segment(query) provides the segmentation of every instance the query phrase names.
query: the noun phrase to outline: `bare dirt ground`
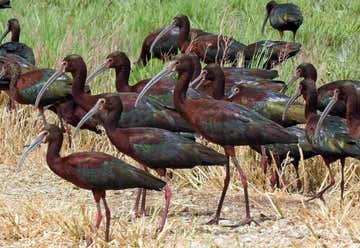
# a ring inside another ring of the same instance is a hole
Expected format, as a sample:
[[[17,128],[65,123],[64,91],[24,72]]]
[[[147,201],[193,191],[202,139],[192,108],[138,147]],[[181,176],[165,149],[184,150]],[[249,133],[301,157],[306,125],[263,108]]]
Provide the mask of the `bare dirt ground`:
[[[108,247],[265,247],[360,247],[360,220],[359,209],[360,205],[359,192],[348,194],[341,208],[338,202],[339,190],[333,190],[325,198],[330,201],[325,205],[319,200],[309,203],[304,202],[305,196],[283,192],[264,193],[259,192],[251,185],[250,196],[253,217],[261,224],[232,228],[227,226],[241,221],[244,216],[243,194],[240,187],[232,185],[225,202],[223,217],[230,219],[222,221],[220,226],[204,225],[210,218],[215,209],[221,189],[215,185],[203,186],[197,190],[191,187],[177,186],[173,183],[173,196],[168,221],[164,232],[155,238],[154,233],[164,200],[162,192],[153,192],[149,194],[147,206],[148,216],[133,220],[131,210],[136,190],[109,192],[107,197],[112,211],[111,240]],[[0,231],[0,247],[70,247],[85,246],[85,241],[93,232],[92,227],[95,215],[95,205],[90,192],[79,189],[57,177],[43,164],[35,163],[43,160],[34,156],[19,175],[14,173],[14,164],[3,163],[0,167],[0,178],[1,182],[0,195],[0,222],[2,227]],[[105,247],[104,239],[104,222],[95,236],[95,247]],[[38,155],[43,155],[46,150],[42,148]]]

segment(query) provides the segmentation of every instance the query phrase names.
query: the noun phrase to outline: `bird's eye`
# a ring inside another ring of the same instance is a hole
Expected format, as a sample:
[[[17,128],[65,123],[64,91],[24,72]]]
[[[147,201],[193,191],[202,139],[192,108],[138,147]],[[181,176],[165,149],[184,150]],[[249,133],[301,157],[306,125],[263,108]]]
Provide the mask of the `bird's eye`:
[[[66,61],[64,61],[60,64],[62,64],[62,66],[66,67],[68,64]]]

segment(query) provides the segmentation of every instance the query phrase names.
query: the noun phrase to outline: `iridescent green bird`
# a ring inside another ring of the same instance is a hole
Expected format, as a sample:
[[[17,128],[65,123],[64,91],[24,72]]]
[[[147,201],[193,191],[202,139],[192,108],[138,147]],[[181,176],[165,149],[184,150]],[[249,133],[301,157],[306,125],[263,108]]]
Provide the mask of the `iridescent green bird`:
[[[303,22],[303,18],[302,13],[299,7],[292,3],[279,4],[275,1],[269,1],[266,6],[266,14],[263,23],[261,31],[263,34],[267,20],[270,19],[270,25],[274,28],[278,30],[281,38],[283,37],[283,31],[293,31],[293,40],[295,41],[296,32],[300,26]]]
[[[15,54],[27,60],[30,64],[35,65],[35,57],[32,49],[25,44],[20,42],[19,43],[20,31],[20,26],[19,21],[15,18],[9,19],[8,22],[7,28],[4,32],[0,38],[0,44],[1,44],[3,40],[7,35],[7,34],[11,32],[11,41],[0,45],[0,55],[3,56],[8,53]]]

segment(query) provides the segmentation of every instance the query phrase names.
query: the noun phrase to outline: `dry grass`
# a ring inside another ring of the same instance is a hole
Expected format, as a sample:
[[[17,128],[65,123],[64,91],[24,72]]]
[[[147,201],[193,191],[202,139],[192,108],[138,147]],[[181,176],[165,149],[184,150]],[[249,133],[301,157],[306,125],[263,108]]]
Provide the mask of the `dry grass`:
[[[147,207],[148,217],[133,219],[131,210],[135,194],[134,190],[108,192],[108,199],[112,212],[111,237],[112,241],[108,244],[104,243],[104,223],[95,235],[93,228],[95,213],[95,206],[91,193],[77,188],[54,175],[48,168],[45,161],[46,145],[35,151],[26,161],[22,172],[15,174],[14,169],[23,147],[17,144],[28,144],[41,128],[32,126],[37,115],[28,107],[18,107],[18,113],[9,113],[4,110],[0,122],[1,132],[4,136],[2,143],[0,173],[1,186],[0,191],[0,222],[3,228],[0,229],[0,246],[5,247],[84,247],[88,237],[94,236],[95,242],[93,247],[227,247],[236,245],[238,247],[289,247],[311,247],[316,246],[325,247],[336,246],[345,247],[352,246],[357,248],[360,244],[360,217],[358,213],[360,203],[359,162],[349,159],[346,166],[347,184],[344,204],[339,205],[339,187],[338,183],[326,196],[326,206],[320,201],[305,204],[306,197],[299,194],[291,194],[286,191],[293,191],[292,185],[287,189],[272,191],[267,178],[263,175],[258,155],[254,155],[248,148],[238,148],[237,153],[247,173],[250,184],[250,199],[253,217],[260,222],[260,226],[253,225],[233,229],[225,226],[241,221],[244,216],[244,207],[241,183],[235,170],[232,171],[232,181],[225,204],[223,217],[232,220],[222,222],[220,226],[210,226],[204,225],[215,209],[221,190],[224,173],[224,168],[196,168],[192,170],[174,171],[170,182],[174,193],[167,224],[163,233],[154,238],[154,231],[157,226],[163,203],[163,193],[153,191],[149,194]],[[61,153],[65,155],[77,151],[103,151],[123,158],[134,164],[132,160],[119,154],[105,136],[97,136],[89,132],[82,132],[71,149],[66,142]],[[311,183],[314,188],[323,187],[327,180],[326,171],[319,158],[305,161],[300,174],[306,177],[306,190]],[[286,166],[284,172],[293,181],[292,166]],[[19,132],[8,132],[9,127]],[[50,119],[55,121],[55,116],[50,115]]]

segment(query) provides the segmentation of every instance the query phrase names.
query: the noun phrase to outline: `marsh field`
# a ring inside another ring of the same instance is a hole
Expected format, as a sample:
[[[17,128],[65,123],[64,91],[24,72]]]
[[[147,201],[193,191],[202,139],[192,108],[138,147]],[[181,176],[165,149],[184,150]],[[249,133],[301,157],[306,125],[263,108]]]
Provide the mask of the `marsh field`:
[[[270,185],[270,174],[264,176],[261,165],[261,157],[246,147],[237,148],[237,154],[247,174],[249,185],[250,204],[254,218],[261,221],[259,226],[255,225],[232,228],[226,226],[241,221],[244,215],[243,190],[237,172],[232,168],[231,184],[224,204],[223,215],[227,220],[221,221],[219,226],[205,225],[215,211],[222,187],[225,171],[224,167],[198,167],[191,170],[173,170],[170,182],[173,193],[168,220],[163,232],[159,236],[154,235],[164,202],[164,192],[149,192],[146,217],[134,219],[132,211],[136,190],[108,191],[107,197],[112,213],[111,242],[104,243],[104,221],[95,235],[93,228],[96,209],[92,194],[88,191],[80,189],[58,177],[49,170],[45,161],[46,145],[41,146],[28,157],[21,172],[15,173],[15,167],[23,150],[41,129],[40,121],[34,124],[37,114],[32,107],[18,105],[16,113],[6,111],[8,95],[0,93],[0,247],[84,247],[89,236],[94,235],[93,247],[360,247],[360,161],[347,158],[345,172],[346,178],[344,202],[340,205],[340,162],[331,165],[336,172],[336,184],[325,196],[326,204],[318,199],[306,204],[306,198],[326,185],[329,176],[324,163],[319,156],[301,163],[300,174],[304,183],[303,193],[296,193],[293,168],[289,160],[282,169],[291,184],[287,187],[273,190]],[[56,67],[66,55],[75,53],[83,56],[90,72],[104,60],[105,56],[115,50],[124,51],[133,62],[137,61],[144,37],[158,28],[166,25],[178,14],[188,14],[192,26],[211,32],[229,35],[246,44],[265,39],[278,40],[280,35],[268,24],[263,36],[260,31],[265,12],[266,1],[240,0],[183,0],[179,1],[113,0],[11,0],[12,9],[0,10],[0,31],[5,30],[8,19],[15,17],[19,19],[21,27],[20,40],[34,49],[38,67]],[[340,79],[360,79],[360,21],[360,0],[321,0],[317,1],[293,0],[303,11],[304,21],[297,34],[297,41],[303,45],[301,51],[297,56],[274,68],[279,71],[279,80],[288,81],[294,73],[296,66],[303,62],[313,63],[318,71],[318,85]],[[71,148],[65,140],[62,150],[63,155],[78,151],[102,151],[119,157],[136,166],[134,161],[118,152],[106,137],[83,131],[74,141]],[[145,67],[133,66],[130,81],[135,82],[155,75],[162,67],[162,61],[154,59]],[[107,72],[92,83],[91,88],[94,93],[115,91],[113,72]],[[54,115],[47,113],[49,121],[58,122]],[[284,39],[292,40],[292,33],[285,33]],[[222,152],[220,147],[209,143],[212,148]]]

